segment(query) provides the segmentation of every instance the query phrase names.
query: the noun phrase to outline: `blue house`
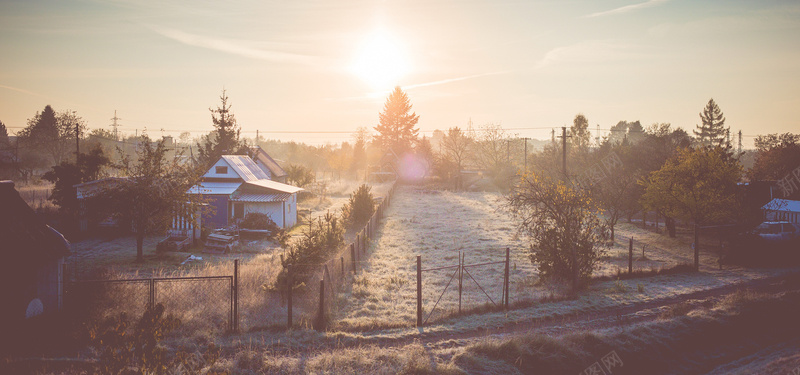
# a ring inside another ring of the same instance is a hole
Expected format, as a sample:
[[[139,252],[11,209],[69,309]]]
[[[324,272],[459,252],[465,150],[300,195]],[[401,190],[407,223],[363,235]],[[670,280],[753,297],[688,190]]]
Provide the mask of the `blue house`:
[[[223,155],[201,178],[200,182],[188,191],[192,194],[199,194],[213,208],[213,212],[203,217],[203,223],[208,226],[218,228],[234,224],[248,213],[255,212],[267,214],[275,223],[284,228],[293,227],[297,222],[297,193],[304,189],[273,180],[269,177],[285,178],[285,171],[283,176],[268,168],[268,165],[260,164],[249,156],[243,155]]]

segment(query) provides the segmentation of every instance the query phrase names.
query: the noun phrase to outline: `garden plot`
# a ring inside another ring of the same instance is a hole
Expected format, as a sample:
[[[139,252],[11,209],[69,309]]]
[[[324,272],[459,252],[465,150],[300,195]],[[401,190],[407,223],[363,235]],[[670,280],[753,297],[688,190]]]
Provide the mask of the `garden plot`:
[[[402,186],[397,189],[383,225],[378,234],[372,241],[369,258],[362,271],[355,279],[351,293],[340,297],[346,300],[339,322],[342,326],[393,325],[414,324],[416,317],[416,256],[421,255],[423,269],[457,265],[460,252],[465,254],[465,264],[504,261],[506,247],[511,248],[511,301],[532,297],[530,285],[535,272],[524,250],[526,245],[516,237],[513,225],[508,215],[499,209],[502,197],[498,193],[433,191],[411,186]],[[473,308],[491,302],[471,278],[476,280],[494,302],[500,304],[503,280],[503,263],[485,266],[467,268],[472,278],[464,273],[462,303],[463,308]],[[431,319],[458,310],[458,277],[453,275],[456,269],[423,272],[423,300],[426,317],[449,282],[448,290],[442,297]]]
[[[355,278],[351,291],[341,294],[337,305],[344,306],[336,313],[338,326],[344,328],[379,326],[410,326],[416,322],[416,255],[422,256],[422,269],[427,269],[457,265],[460,252],[465,254],[465,264],[503,261],[506,247],[511,249],[510,280],[510,303],[537,300],[547,296],[560,294],[558,288],[536,283],[538,272],[529,260],[527,240],[518,237],[511,216],[502,209],[502,195],[490,192],[456,192],[429,190],[420,187],[403,186],[398,188],[384,222],[372,244],[362,270]],[[622,223],[616,231],[621,236],[634,236],[637,241],[646,245],[645,256],[641,257],[641,245],[634,249],[634,270],[647,270],[665,268],[694,261],[691,249],[684,239],[671,239]],[[423,319],[427,318],[438,299],[438,304],[429,321],[433,321],[458,311],[458,275],[453,277],[456,268],[423,272]],[[467,268],[483,292],[467,274],[463,275],[462,309],[475,309],[491,303],[489,297],[499,304],[502,296],[503,264]],[[618,238],[593,276],[606,276],[628,271],[628,243]],[[717,268],[715,254],[701,252],[701,270],[711,271]],[[674,285],[679,290],[685,289],[684,285]],[[649,285],[644,279],[639,284]],[[642,294],[633,299],[644,299]]]

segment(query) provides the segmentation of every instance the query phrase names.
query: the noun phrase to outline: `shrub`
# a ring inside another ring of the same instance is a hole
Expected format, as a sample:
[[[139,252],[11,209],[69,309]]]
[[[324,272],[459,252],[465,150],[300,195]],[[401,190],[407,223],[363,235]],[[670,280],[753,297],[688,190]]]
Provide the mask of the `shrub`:
[[[343,229],[339,223],[339,218],[329,212],[325,216],[320,218],[316,221],[312,221],[304,232],[301,238],[290,245],[281,260],[283,268],[277,278],[275,288],[285,291],[288,265],[293,265],[293,275],[294,287],[306,281],[316,269],[341,247],[344,242],[344,234]]]
[[[277,242],[283,246],[288,240],[288,235],[286,234],[284,229],[279,226],[273,221],[269,215],[261,213],[252,212],[247,214],[239,224],[242,229],[267,230],[269,231],[268,239]]]
[[[342,209],[342,219],[348,228],[355,228],[366,223],[375,211],[375,206],[373,196],[371,192],[371,187],[365,184],[362,184],[356,189],[354,193],[350,195],[349,201]]]
[[[161,373],[165,371],[168,365],[167,354],[166,350],[158,345],[166,333],[180,325],[180,321],[171,315],[163,317],[164,309],[163,304],[158,304],[153,307],[149,307],[138,321],[132,325],[125,313],[107,318],[90,328],[88,334],[92,344],[99,352],[99,366],[103,373],[120,373],[134,363],[143,373],[148,372]]]

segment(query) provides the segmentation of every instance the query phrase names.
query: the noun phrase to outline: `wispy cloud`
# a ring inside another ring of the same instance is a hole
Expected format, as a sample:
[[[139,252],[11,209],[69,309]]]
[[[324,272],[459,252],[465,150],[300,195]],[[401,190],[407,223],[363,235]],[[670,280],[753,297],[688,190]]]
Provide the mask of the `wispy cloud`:
[[[405,89],[412,89],[422,87],[434,86],[477,78],[496,75],[505,74],[512,71],[508,70],[506,71],[501,71],[484,73],[465,76],[454,78],[445,79],[441,80],[415,84],[402,87]]]
[[[623,59],[631,59],[644,57],[646,54],[636,51],[637,47],[627,44],[622,44],[611,41],[587,41],[579,43],[555,48],[547,52],[534,66],[534,68],[541,68],[558,63],[576,63],[580,64],[593,63],[598,63]]]
[[[317,58],[313,56],[278,50],[275,48],[263,48],[266,47],[273,47],[279,43],[273,43],[212,37],[194,34],[172,29],[150,26],[152,30],[163,36],[184,44],[218,51],[254,59],[286,63],[293,63],[307,65],[313,65],[317,62]]]
[[[628,5],[605,11],[598,12],[583,16],[583,18],[592,18],[613,15],[618,14],[625,13],[637,10],[652,7],[664,3],[669,0],[649,0],[642,3]]]
[[[417,88],[435,86],[482,77],[505,74],[513,71],[511,69],[506,71],[500,71],[483,73],[459,77],[434,81],[409,85],[401,85],[402,89],[407,91]],[[391,90],[371,92],[361,96],[357,96],[338,98],[332,98],[326,99],[333,101],[353,101],[368,100],[373,101],[378,100],[382,100],[391,93]]]
[[[43,98],[50,99],[49,97],[40,94],[27,90],[15,87],[0,84],[0,88],[9,90],[22,93],[33,96],[35,96]]]

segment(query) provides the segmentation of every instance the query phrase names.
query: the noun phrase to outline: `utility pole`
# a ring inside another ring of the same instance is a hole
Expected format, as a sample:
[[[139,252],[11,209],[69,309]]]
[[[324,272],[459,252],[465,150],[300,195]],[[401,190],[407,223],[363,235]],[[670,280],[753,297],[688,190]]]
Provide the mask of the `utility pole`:
[[[79,144],[80,138],[80,122],[76,120],[75,124],[76,144],[76,166],[79,162],[80,152]]]
[[[115,109],[115,112],[114,117],[110,120],[113,120],[113,123],[110,125],[113,127],[114,131],[114,139],[115,141],[119,141],[118,132],[118,126],[119,126],[117,121],[122,119],[117,117],[117,112]]]
[[[510,164],[510,139],[506,139],[507,147],[507,164],[511,165]]]
[[[566,131],[566,127],[562,125],[562,135],[560,136],[562,139],[562,172],[564,175],[565,179],[568,177],[567,172],[567,164],[566,160],[567,156],[567,138],[572,136],[567,136]]]
[[[527,173],[527,155],[528,157],[527,148],[527,141],[531,138],[525,137],[521,139],[525,140],[524,141],[524,172]]]

